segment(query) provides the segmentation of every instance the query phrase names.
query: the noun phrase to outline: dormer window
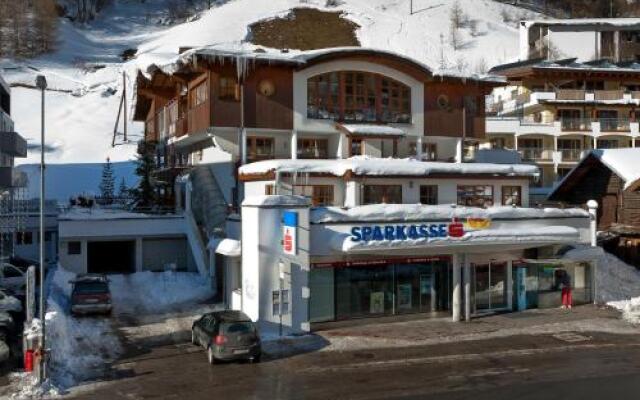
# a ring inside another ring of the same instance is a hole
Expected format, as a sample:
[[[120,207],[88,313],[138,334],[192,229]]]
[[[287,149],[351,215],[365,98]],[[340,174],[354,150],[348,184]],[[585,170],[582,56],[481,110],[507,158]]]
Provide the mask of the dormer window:
[[[236,78],[228,76],[219,77],[218,99],[228,101],[240,101],[240,91],[238,82]]]

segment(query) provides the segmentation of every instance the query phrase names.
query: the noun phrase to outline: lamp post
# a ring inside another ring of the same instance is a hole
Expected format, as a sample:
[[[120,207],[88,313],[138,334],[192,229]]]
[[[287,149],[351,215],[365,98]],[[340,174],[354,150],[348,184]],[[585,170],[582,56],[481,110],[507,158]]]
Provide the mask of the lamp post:
[[[40,235],[39,252],[40,274],[40,283],[39,316],[42,328],[41,351],[39,374],[39,381],[42,382],[46,379],[46,348],[45,344],[46,340],[45,321],[45,299],[44,290],[45,292],[44,281],[45,270],[44,263],[45,257],[44,250],[45,252],[44,242],[45,238],[44,209],[45,187],[45,107],[45,91],[47,87],[47,82],[44,75],[38,75],[36,79],[36,87],[41,90],[41,152],[40,175],[40,204],[39,215]]]

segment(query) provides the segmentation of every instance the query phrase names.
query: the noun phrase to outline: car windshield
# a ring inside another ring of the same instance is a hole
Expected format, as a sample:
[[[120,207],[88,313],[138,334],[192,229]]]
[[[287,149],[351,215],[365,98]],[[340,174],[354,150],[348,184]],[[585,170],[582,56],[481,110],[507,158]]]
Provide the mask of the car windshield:
[[[251,322],[225,322],[221,324],[221,330],[223,334],[237,334],[254,333],[254,327]]]
[[[84,283],[79,283],[75,285],[74,291],[75,293],[88,294],[103,293],[108,292],[108,287],[106,283],[100,282],[82,282]]]

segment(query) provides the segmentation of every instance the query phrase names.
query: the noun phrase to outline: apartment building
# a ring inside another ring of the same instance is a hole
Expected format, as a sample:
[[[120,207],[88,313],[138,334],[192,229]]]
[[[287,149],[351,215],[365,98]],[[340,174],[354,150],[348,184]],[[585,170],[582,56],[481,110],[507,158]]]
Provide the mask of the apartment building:
[[[268,331],[279,325],[283,332],[308,332],[317,324],[353,318],[420,313],[451,316],[455,320],[493,312],[559,305],[559,295],[546,283],[524,290],[526,282],[551,282],[548,275],[559,269],[572,270],[584,302],[592,301],[592,268],[587,264],[556,260],[542,267],[522,260],[555,256],[558,246],[588,241],[589,216],[585,210],[529,209],[529,183],[539,177],[538,166],[472,162],[473,150],[485,141],[485,96],[504,83],[504,79],[434,75],[426,65],[395,53],[361,48],[341,48],[305,52],[234,50],[206,47],[183,52],[171,65],[153,67],[138,76],[135,119],[146,122],[146,142],[156,144],[156,180],[166,182],[166,192],[184,208],[185,232],[196,263],[206,264],[227,306],[244,311]],[[224,182],[215,168],[223,159],[231,165],[232,183]]]
[[[637,109],[640,104],[640,65],[633,63],[614,63],[604,60],[580,62],[575,58],[549,61],[537,59],[496,66],[490,72],[506,77],[509,86],[504,90],[495,92],[488,101],[487,136],[483,147],[510,149],[518,152],[523,162],[537,165],[540,169],[540,178],[533,193],[543,194],[570,171],[590,149],[635,148],[639,133]]]
[[[640,60],[640,18],[604,18],[602,19],[558,19],[521,21],[520,26],[520,60],[543,58],[549,60],[570,57],[577,57],[579,61],[588,61],[604,59],[614,62],[631,62]]]

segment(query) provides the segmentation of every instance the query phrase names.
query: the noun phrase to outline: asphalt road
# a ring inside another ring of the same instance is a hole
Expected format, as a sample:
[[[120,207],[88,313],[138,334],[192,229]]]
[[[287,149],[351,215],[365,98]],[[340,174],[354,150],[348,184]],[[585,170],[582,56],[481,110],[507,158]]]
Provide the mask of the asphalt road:
[[[581,400],[596,399],[615,400],[640,398],[640,337],[582,333],[556,336],[546,335],[528,336],[395,349],[375,349],[351,352],[317,351],[276,360],[266,360],[257,365],[232,363],[212,366],[207,364],[204,352],[187,344],[159,347],[132,357],[115,366],[112,378],[108,381],[86,385],[68,396],[77,399],[283,399],[430,399],[441,400],[466,399],[483,400],[510,399]]]

